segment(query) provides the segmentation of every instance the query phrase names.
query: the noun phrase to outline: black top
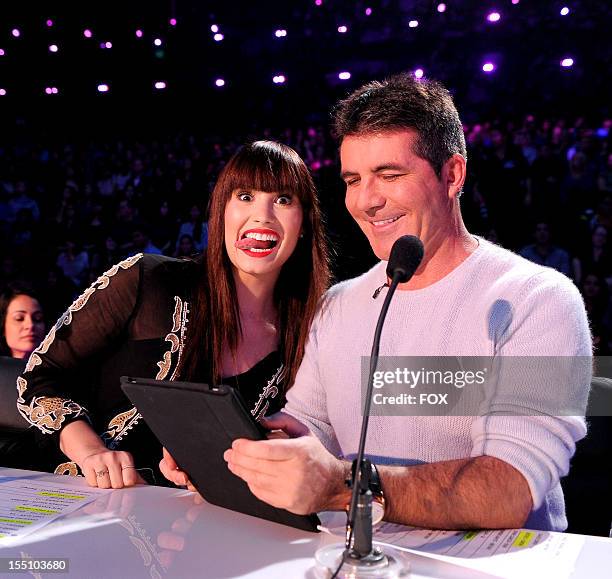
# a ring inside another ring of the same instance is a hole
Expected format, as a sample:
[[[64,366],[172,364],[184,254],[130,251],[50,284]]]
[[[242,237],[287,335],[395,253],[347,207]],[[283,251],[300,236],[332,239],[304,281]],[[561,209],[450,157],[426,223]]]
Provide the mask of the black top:
[[[173,381],[189,332],[190,306],[202,263],[196,260],[179,260],[163,256],[138,254],[119,263],[99,277],[64,313],[29,359],[24,374],[18,380],[18,409],[27,421],[38,428],[44,441],[54,441],[57,447],[60,430],[75,419],[87,419],[101,436],[109,449],[130,451],[134,456],[136,466],[154,469],[158,483],[166,481],[159,476],[158,465],[161,455],[161,446],[144,422],[142,417],[121,391],[119,377],[125,375]],[[279,352],[273,352],[245,373],[226,379],[224,383],[237,387],[252,414],[257,417],[279,410],[282,404],[282,364]],[[74,463],[60,464],[56,472],[74,474],[78,472]]]

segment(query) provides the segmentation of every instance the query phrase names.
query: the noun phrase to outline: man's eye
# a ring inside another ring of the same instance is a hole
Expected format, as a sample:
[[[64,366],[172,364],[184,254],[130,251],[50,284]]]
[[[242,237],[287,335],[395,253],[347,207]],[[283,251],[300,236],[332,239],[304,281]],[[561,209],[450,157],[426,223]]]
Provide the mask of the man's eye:
[[[401,176],[398,174],[383,174],[382,177],[385,181],[393,181],[399,177]]]
[[[348,186],[352,186],[357,185],[360,181],[360,180],[356,178],[354,179],[350,179],[346,180],[346,185]]]

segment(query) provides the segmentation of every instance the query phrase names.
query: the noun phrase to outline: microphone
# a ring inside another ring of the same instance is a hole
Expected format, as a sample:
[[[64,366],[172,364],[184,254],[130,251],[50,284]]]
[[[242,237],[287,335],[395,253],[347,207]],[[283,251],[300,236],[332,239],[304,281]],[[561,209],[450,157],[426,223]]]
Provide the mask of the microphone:
[[[371,353],[369,373],[361,432],[357,456],[353,462],[352,493],[346,528],[346,541],[344,545],[333,544],[318,550],[315,557],[326,576],[351,578],[370,577],[399,577],[407,571],[408,565],[402,552],[385,545],[384,550],[372,544],[372,517],[371,512],[372,494],[369,488],[371,469],[371,462],[364,459],[365,447],[373,390],[373,378],[378,362],[380,340],[383,326],[390,303],[399,283],[405,283],[410,280],[418,268],[424,256],[424,245],[417,236],[406,235],[397,239],[392,246],[386,272],[391,281],[388,292],[383,303],[375,331]]]

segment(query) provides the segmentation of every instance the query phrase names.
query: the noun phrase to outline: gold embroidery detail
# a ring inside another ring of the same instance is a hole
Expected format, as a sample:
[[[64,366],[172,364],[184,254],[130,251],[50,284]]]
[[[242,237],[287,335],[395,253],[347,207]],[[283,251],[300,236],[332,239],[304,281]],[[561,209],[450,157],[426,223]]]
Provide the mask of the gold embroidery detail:
[[[27,387],[27,381],[21,377],[17,377],[17,386],[18,394],[19,398],[21,398]]]
[[[55,430],[59,430],[65,420],[65,416],[73,414],[77,417],[82,413],[86,411],[83,407],[71,401],[57,397],[47,397],[43,396],[34,398],[29,406],[25,404],[22,398],[18,399],[17,407],[24,418],[33,425],[38,427],[41,431],[47,434],[51,434]]]
[[[87,411],[82,407],[73,401],[54,397],[34,397],[29,406],[25,404],[24,394],[27,388],[27,380],[19,376],[17,382],[18,396],[17,405],[18,409],[24,418],[33,425],[38,427],[42,432],[49,434],[54,430],[59,430],[67,415],[73,414],[77,417]],[[142,258],[143,254],[139,253],[115,265],[102,275],[80,296],[75,300],[58,320],[38,347],[32,352],[26,366],[24,373],[31,372],[34,367],[42,363],[39,354],[45,354],[55,338],[56,332],[64,325],[69,325],[72,320],[72,313],[81,310],[97,289],[104,289],[110,284],[110,278],[116,274],[120,268],[125,270],[131,267]]]
[[[174,297],[175,303],[175,308],[173,316],[173,326],[171,332],[174,333],[178,331],[181,326],[181,322],[183,305],[181,299],[177,296]]]
[[[156,376],[155,380],[163,380],[167,375],[170,369],[171,365],[171,351],[166,351],[163,355],[163,359],[157,362],[157,366],[160,368]]]
[[[79,468],[75,462],[66,462],[58,465],[55,470],[53,474],[62,475],[67,475],[75,477],[79,476]]]

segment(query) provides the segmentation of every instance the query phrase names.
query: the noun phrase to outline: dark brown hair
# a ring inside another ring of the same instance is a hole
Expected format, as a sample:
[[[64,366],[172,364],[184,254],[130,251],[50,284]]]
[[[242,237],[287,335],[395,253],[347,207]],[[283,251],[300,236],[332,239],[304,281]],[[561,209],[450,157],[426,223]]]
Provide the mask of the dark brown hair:
[[[381,82],[377,81],[371,82],[363,86],[338,103],[333,113],[333,132],[340,142],[347,136],[355,136],[398,131],[409,129],[416,131],[418,135],[414,153],[429,162],[438,177],[441,176],[442,165],[454,154],[459,154],[467,159],[465,139],[459,115],[448,90],[436,81],[423,79],[419,80],[408,74],[401,74],[389,78]]]
[[[208,380],[218,384],[224,348],[236,351],[241,330],[238,303],[231,264],[225,248],[224,231],[224,215],[226,204],[236,189],[291,193],[299,198],[303,211],[302,237],[281,271],[275,287],[274,297],[279,314],[280,346],[285,368],[285,383],[288,388],[292,384],[302,359],[311,323],[318,307],[319,301],[330,282],[329,257],[315,186],[306,165],[295,151],[286,145],[270,141],[256,141],[241,148],[230,160],[222,172],[212,192],[209,209],[209,243],[205,256],[205,263],[191,312],[190,333],[183,356],[180,373],[183,379],[196,379],[205,371]]]
[[[5,334],[5,327],[7,312],[12,301],[17,297],[21,295],[27,296],[35,300],[40,304],[40,300],[36,292],[30,285],[25,282],[11,282],[4,287],[0,292],[0,356],[12,356],[11,351],[6,341]]]

